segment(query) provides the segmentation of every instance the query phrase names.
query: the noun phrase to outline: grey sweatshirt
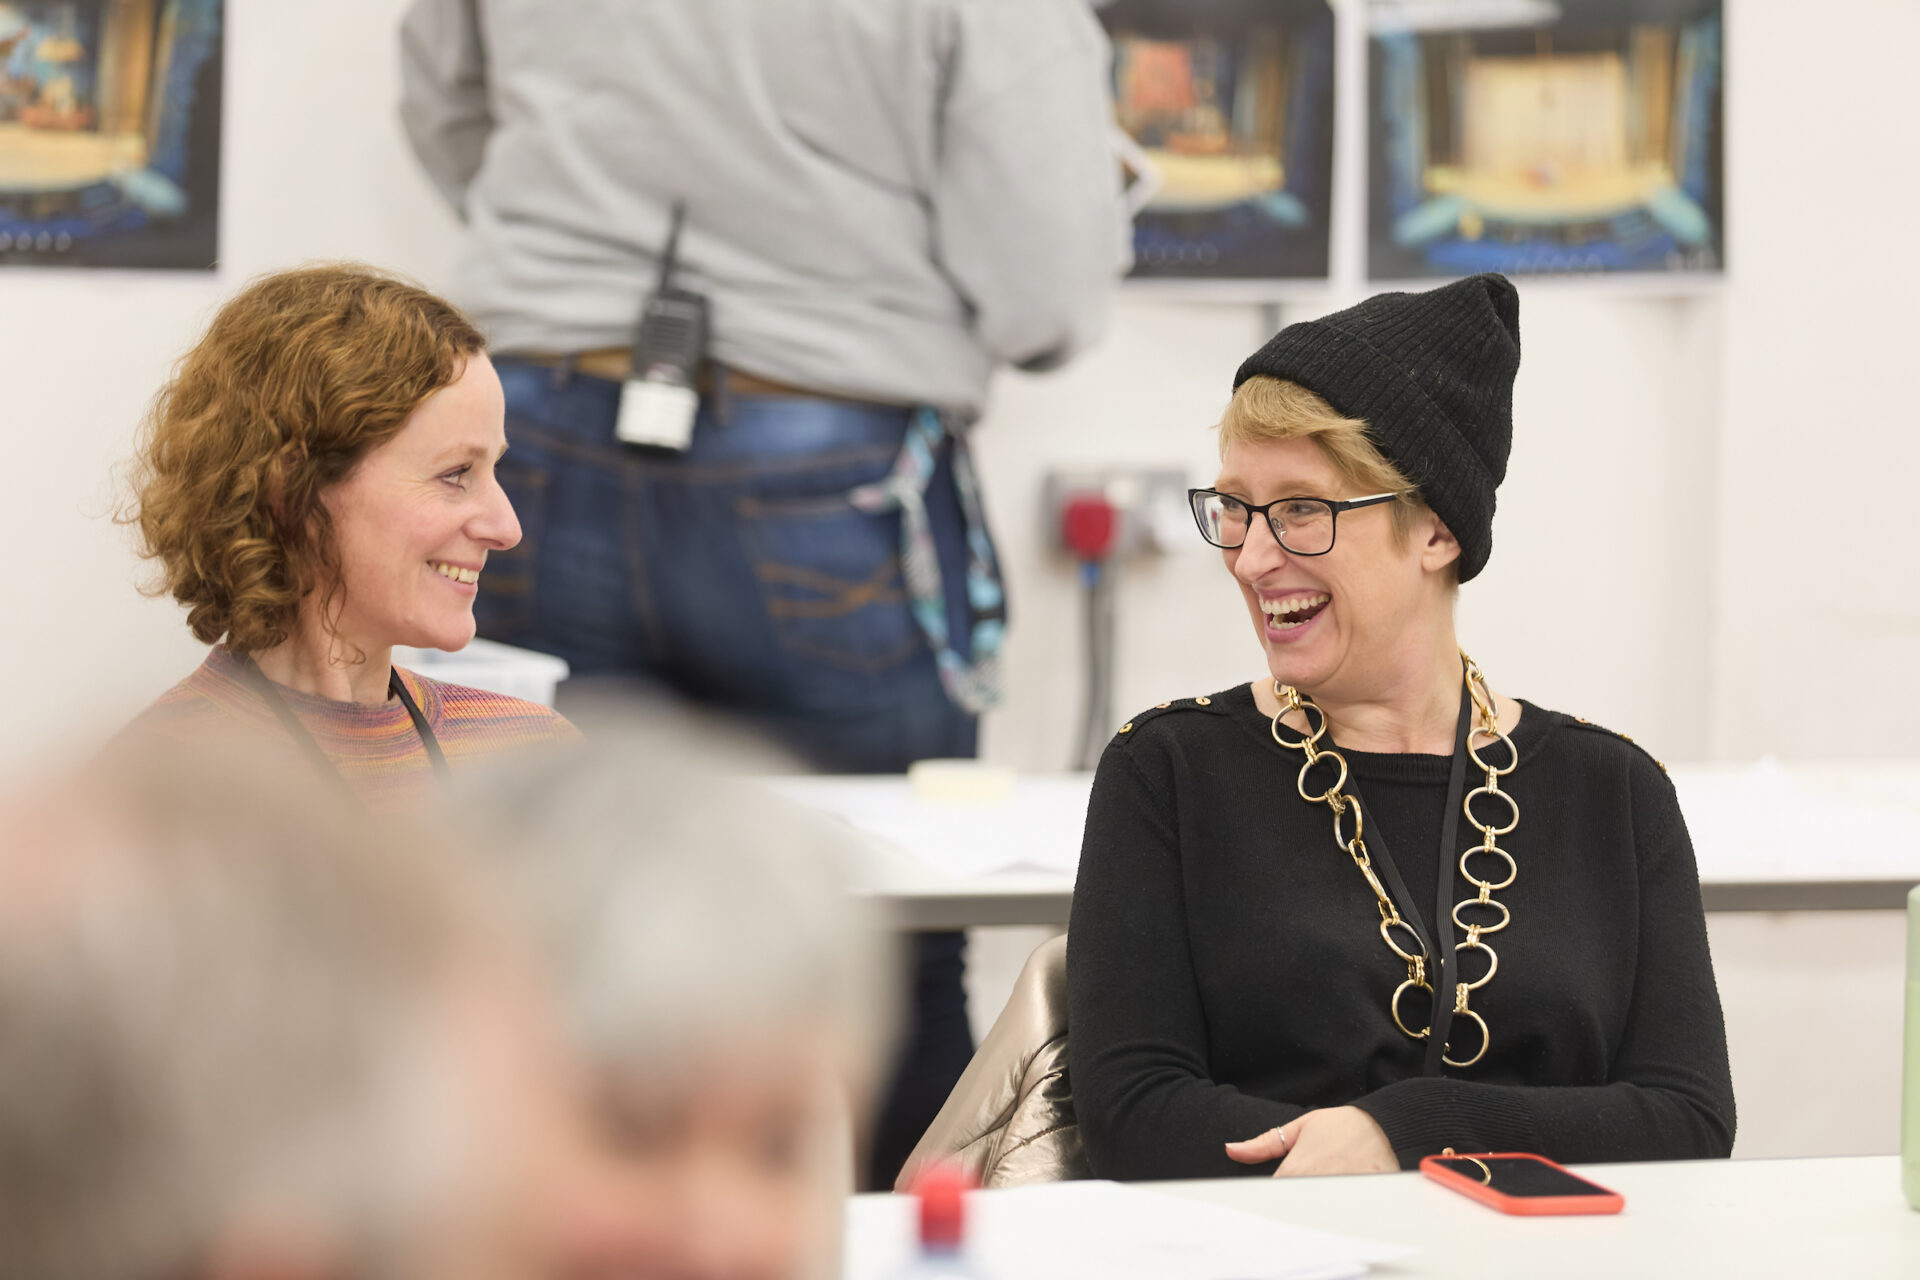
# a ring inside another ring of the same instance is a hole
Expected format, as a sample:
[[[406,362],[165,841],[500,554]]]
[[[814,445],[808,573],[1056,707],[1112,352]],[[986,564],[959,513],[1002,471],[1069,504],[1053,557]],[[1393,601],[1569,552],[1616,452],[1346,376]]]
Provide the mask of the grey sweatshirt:
[[[415,0],[403,24],[404,123],[423,166],[468,224],[454,293],[504,352],[559,352],[625,345],[654,281],[674,200],[687,202],[681,282],[711,298],[714,359],[755,375],[831,392],[977,411],[994,366],[1050,367],[1097,338],[1130,252],[1110,131],[1107,41],[1082,0]]]

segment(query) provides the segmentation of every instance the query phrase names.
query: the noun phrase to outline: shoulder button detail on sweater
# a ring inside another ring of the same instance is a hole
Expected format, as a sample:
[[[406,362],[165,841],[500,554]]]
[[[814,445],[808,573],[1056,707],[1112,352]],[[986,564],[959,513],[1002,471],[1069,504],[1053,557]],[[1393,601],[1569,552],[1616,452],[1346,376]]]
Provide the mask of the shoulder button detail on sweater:
[[[1193,698],[1162,702],[1137,714],[1119,729],[1116,736],[1130,734],[1160,716],[1183,711],[1190,711],[1213,708],[1214,700],[1206,695]],[[1210,714],[1221,714],[1217,710]]]
[[[1581,727],[1617,738],[1633,746],[1659,767],[1664,774],[1669,772],[1665,764],[1641,746],[1629,735],[1606,728],[1580,716],[1571,716],[1571,720]]]

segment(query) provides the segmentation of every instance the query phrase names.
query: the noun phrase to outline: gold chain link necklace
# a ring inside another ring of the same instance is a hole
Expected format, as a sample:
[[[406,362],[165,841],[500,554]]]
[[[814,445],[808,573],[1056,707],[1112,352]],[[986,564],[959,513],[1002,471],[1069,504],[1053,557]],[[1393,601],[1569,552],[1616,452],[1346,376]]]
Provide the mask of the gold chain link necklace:
[[[1478,893],[1454,905],[1452,922],[1466,933],[1455,952],[1482,951],[1488,956],[1488,970],[1475,980],[1456,982],[1453,1017],[1472,1019],[1482,1036],[1477,1052],[1462,1062],[1442,1055],[1444,1064],[1457,1068],[1471,1067],[1485,1055],[1491,1039],[1485,1018],[1470,1007],[1470,994],[1489,983],[1498,968],[1498,956],[1484,937],[1506,928],[1512,912],[1491,895],[1510,886],[1517,877],[1517,865],[1509,852],[1498,847],[1497,838],[1515,831],[1519,820],[1518,802],[1500,787],[1500,780],[1517,766],[1517,748],[1499,725],[1494,697],[1478,666],[1462,651],[1467,693],[1473,705],[1474,722],[1465,745],[1471,762],[1484,772],[1485,783],[1467,794],[1462,803],[1465,820],[1482,834],[1481,842],[1461,853],[1459,871]],[[1347,792],[1348,763],[1336,749],[1317,746],[1329,727],[1325,711],[1298,690],[1275,681],[1274,692],[1282,707],[1271,721],[1271,735],[1278,744],[1306,755],[1296,781],[1300,796],[1310,803],[1324,803],[1333,811],[1335,841],[1352,859],[1376,897],[1381,919],[1379,930],[1388,948],[1407,965],[1407,976],[1390,997],[1389,1012],[1402,1033],[1416,1040],[1426,1039],[1432,1031],[1431,1011],[1426,1028],[1409,1028],[1399,1009],[1408,990],[1434,991],[1427,974],[1430,956],[1417,930],[1403,918],[1375,872],[1364,842],[1364,817],[1357,798]],[[1505,825],[1484,824],[1474,813],[1474,798],[1492,796],[1506,803],[1510,815]],[[1475,856],[1496,857],[1505,863],[1505,877],[1494,882],[1474,874]],[[1309,774],[1324,760],[1338,768],[1336,780],[1317,794],[1309,789]],[[1292,711],[1300,711],[1308,729],[1297,739],[1282,735],[1282,719]],[[1461,915],[1471,907],[1499,912],[1497,921],[1470,925]],[[1487,762],[1479,748],[1503,743],[1507,752],[1503,766]],[[1350,814],[1353,833],[1344,830]]]

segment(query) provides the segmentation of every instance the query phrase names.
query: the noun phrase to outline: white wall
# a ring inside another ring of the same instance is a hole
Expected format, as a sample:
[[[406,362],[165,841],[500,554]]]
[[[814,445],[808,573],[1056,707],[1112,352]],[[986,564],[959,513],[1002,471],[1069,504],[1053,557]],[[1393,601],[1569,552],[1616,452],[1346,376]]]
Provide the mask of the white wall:
[[[1720,301],[1713,297],[1590,296],[1563,284],[1522,285],[1523,360],[1516,396],[1515,447],[1495,526],[1495,551],[1486,571],[1462,590],[1461,640],[1500,689],[1613,726],[1678,759],[1707,755],[1709,645]],[[1212,433],[1238,364],[1265,336],[1259,307],[1180,305],[1129,298],[1104,346],[1059,375],[1005,378],[977,438],[996,531],[1007,559],[1015,617],[1007,652],[1009,698],[987,723],[986,754],[1025,768],[1066,768],[1082,703],[1078,678],[1083,630],[1071,565],[1046,549],[1041,515],[1045,468],[1108,462],[1158,462],[1186,467],[1195,484],[1210,482],[1218,466]],[[1264,670],[1259,643],[1221,560],[1194,535],[1187,550],[1123,569],[1116,714],[1254,678]],[[1303,318],[1315,309],[1289,304],[1282,318]]]
[[[1911,250],[1920,198],[1920,118],[1916,118],[1911,51],[1920,47],[1920,7],[1909,0],[1856,0],[1813,7],[1782,0],[1735,0],[1727,53],[1734,110],[1727,157],[1734,283],[1726,298],[1726,359],[1721,370],[1722,435],[1715,470],[1721,491],[1716,565],[1711,746],[1719,755],[1846,756],[1915,755],[1913,716],[1920,703],[1920,559],[1912,551],[1912,490],[1920,458],[1920,397],[1913,394],[1914,344],[1920,333],[1920,257]]]
[[[1908,51],[1920,45],[1920,7],[1907,0],[1837,0],[1817,12],[1785,0],[1731,0],[1728,89],[1731,274],[1718,294],[1678,298],[1539,283],[1522,287],[1524,363],[1517,395],[1515,448],[1490,567],[1462,596],[1462,637],[1499,687],[1621,728],[1671,758],[1916,754],[1906,729],[1920,686],[1920,570],[1904,547],[1908,478],[1920,472],[1920,403],[1906,387],[1920,265],[1901,232],[1920,199]],[[0,624],[0,669],[14,674],[0,733],[0,771],[117,723],[185,672],[199,655],[170,602],[142,600],[124,534],[109,523],[111,465],[125,455],[142,406],[220,298],[248,275],[315,257],[363,257],[444,286],[456,229],[409,160],[395,125],[392,32],[404,0],[230,0],[224,266],[217,277],[0,270],[0,424],[11,445],[0,528],[11,566]],[[1104,347],[1061,376],[1004,379],[978,441],[1014,596],[1007,706],[988,719],[986,753],[1030,769],[1066,765],[1079,712],[1078,616],[1071,571],[1044,547],[1039,528],[1040,470],[1057,462],[1172,461],[1205,479],[1214,461],[1209,433],[1237,362],[1265,336],[1257,307],[1180,305],[1130,297]],[[1815,1129],[1852,1147],[1891,1148],[1890,1094],[1878,1085],[1808,1117],[1798,1065],[1782,1066],[1771,1033],[1799,1015],[1819,1018],[1826,1063],[1887,1063],[1894,923],[1874,924],[1873,945],[1828,963],[1824,941],[1848,924],[1752,917],[1714,924],[1747,1132],[1761,1151],[1804,1149]],[[1131,569],[1124,583],[1116,713],[1257,676],[1260,656],[1218,563],[1200,547]],[[1781,954],[1815,976],[1803,998],[1780,984]],[[1824,1002],[1825,979],[1859,998]]]
[[[229,0],[222,267],[218,275],[0,269],[0,426],[13,450],[0,506],[0,544],[11,549],[12,570],[0,619],[0,670],[15,675],[0,729],[0,769],[32,759],[52,740],[77,748],[133,713],[198,663],[200,653],[172,602],[144,600],[134,588],[141,575],[125,533],[105,518],[116,502],[110,469],[126,458],[142,409],[223,296],[254,274],[318,257],[356,257],[403,269],[431,283],[445,281],[456,229],[411,163],[393,120],[397,88],[391,37],[401,0],[331,0],[326,4],[289,4],[279,0]]]
[[[1789,0],[1736,0],[1728,27],[1731,274],[1718,294],[1672,298],[1548,283],[1523,285],[1524,360],[1516,402],[1516,442],[1489,568],[1462,596],[1462,637],[1500,687],[1617,726],[1674,758],[1904,753],[1920,653],[1920,560],[1900,553],[1904,507],[1897,483],[1920,469],[1920,405],[1902,379],[1920,260],[1901,251],[1904,212],[1920,202],[1902,51],[1920,41],[1920,9],[1905,0],[1846,0],[1812,23]],[[231,0],[224,264],[218,275],[0,271],[0,369],[16,454],[0,529],[15,549],[17,625],[0,628],[3,669],[34,673],[0,726],[0,763],[18,759],[86,711],[111,719],[135,708],[194,661],[172,605],[139,599],[124,535],[101,516],[113,505],[108,468],[124,456],[141,408],[219,298],[250,274],[316,257],[363,257],[443,285],[458,231],[411,163],[394,122],[395,76],[388,40],[405,0],[341,0],[324,6]],[[1108,343],[1060,376],[1004,378],[978,440],[1018,611],[1008,654],[1010,702],[986,726],[987,754],[1031,769],[1067,764],[1078,707],[1078,615],[1070,569],[1042,545],[1039,472],[1050,464],[1123,459],[1176,462],[1203,480],[1214,462],[1208,434],[1236,364],[1265,334],[1259,307],[1168,303],[1134,296],[1123,301]],[[1132,567],[1121,588],[1123,631],[1115,713],[1257,675],[1258,659],[1221,572],[1198,550]],[[1783,713],[1783,682],[1819,698],[1817,731]],[[1783,494],[1818,494],[1784,519]]]

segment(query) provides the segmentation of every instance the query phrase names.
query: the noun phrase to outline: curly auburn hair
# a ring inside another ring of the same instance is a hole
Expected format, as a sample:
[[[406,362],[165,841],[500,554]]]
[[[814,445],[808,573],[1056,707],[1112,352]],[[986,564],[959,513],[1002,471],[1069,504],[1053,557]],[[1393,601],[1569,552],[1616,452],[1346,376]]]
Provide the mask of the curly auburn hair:
[[[363,265],[337,264],[306,267],[258,278],[223,306],[200,341],[179,362],[145,418],[132,468],[132,499],[119,518],[138,528],[140,553],[161,566],[149,595],[169,594],[188,609],[188,624],[197,639],[247,653],[270,650],[291,636],[302,601],[323,586],[332,598],[340,583],[332,523],[321,495],[349,475],[365,455],[397,434],[418,404],[457,378],[468,356],[485,350],[485,337],[453,305],[406,281]]]

